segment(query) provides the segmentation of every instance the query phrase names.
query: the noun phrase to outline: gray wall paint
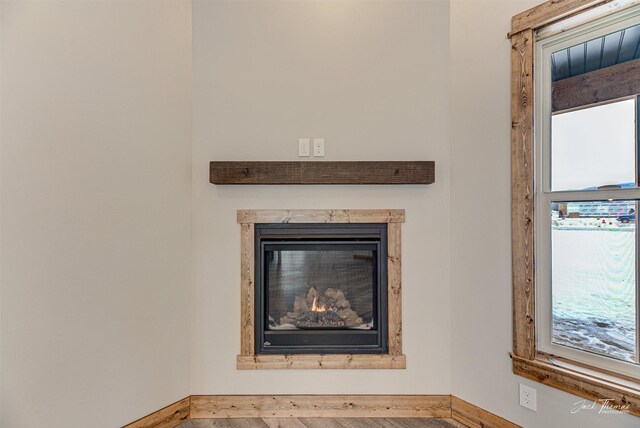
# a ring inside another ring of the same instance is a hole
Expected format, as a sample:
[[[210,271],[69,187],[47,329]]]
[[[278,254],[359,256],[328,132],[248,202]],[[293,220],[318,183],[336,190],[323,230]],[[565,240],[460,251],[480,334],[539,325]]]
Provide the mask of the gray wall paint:
[[[452,233],[452,390],[453,394],[528,428],[607,428],[639,427],[640,419],[625,415],[599,415],[597,410],[585,410],[575,414],[570,413],[579,398],[529,381],[511,374],[511,310],[510,153],[510,44],[506,37],[512,16],[535,5],[538,1],[455,1],[451,2],[451,57]],[[518,383],[529,385],[537,389],[538,411],[534,412],[518,405]],[[478,216],[472,212],[487,213]]]
[[[448,62],[449,4],[444,1],[414,2],[275,2],[197,1],[193,3],[194,29],[193,259],[192,392],[196,394],[268,393],[447,393],[450,388],[450,354],[449,307],[449,107]],[[239,350],[239,227],[236,223],[236,210],[261,208],[405,208],[407,220],[403,227],[404,347],[409,358],[407,370],[345,371],[236,371],[235,358]],[[424,159],[437,161],[437,182],[430,186],[214,186],[208,183],[209,160],[296,160],[298,137],[321,137],[326,139],[326,160]]]
[[[2,418],[0,426],[11,428],[54,427],[118,427],[189,395],[189,326],[191,159],[191,3],[183,2],[2,2],[2,153],[1,165],[2,291]]]

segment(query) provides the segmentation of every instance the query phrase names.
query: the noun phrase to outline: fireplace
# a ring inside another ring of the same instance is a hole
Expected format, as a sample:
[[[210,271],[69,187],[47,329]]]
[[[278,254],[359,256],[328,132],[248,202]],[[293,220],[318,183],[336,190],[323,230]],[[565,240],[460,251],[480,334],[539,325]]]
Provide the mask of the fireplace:
[[[240,347],[236,367],[241,370],[293,369],[406,369],[406,357],[402,351],[402,324],[401,227],[405,220],[405,211],[401,209],[260,209],[237,211],[237,221],[240,225],[241,256],[240,272]]]
[[[337,224],[279,224],[255,224],[255,354],[384,354],[388,353],[387,305],[387,223]]]

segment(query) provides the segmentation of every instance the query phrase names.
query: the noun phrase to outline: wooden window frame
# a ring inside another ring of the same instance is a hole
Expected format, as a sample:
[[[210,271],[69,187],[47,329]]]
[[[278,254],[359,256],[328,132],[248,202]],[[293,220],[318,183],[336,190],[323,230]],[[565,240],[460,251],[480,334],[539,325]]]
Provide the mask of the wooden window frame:
[[[513,332],[512,369],[515,374],[557,389],[597,402],[608,400],[607,405],[636,416],[640,416],[640,379],[623,375],[561,357],[542,352],[536,348],[536,305],[534,196],[534,47],[536,34],[552,34],[638,4],[638,0],[550,0],[513,17],[510,37],[512,46],[512,86],[511,90],[512,120],[511,144],[512,156],[512,250]]]

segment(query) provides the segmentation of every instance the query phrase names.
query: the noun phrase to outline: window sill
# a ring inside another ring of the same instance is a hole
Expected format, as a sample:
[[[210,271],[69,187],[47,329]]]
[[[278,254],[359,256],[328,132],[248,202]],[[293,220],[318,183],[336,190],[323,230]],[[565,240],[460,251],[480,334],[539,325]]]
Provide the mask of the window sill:
[[[603,413],[609,409],[612,413],[616,410],[640,417],[640,380],[615,374],[577,363],[558,357],[542,353],[538,353],[535,359],[531,360],[512,355],[512,369],[514,374],[595,402],[600,406],[603,406]]]

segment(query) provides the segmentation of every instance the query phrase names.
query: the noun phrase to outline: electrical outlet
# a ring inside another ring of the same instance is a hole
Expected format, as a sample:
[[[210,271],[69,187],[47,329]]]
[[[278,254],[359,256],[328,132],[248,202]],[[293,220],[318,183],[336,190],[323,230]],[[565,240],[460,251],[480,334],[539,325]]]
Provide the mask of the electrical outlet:
[[[536,411],[537,409],[536,389],[520,384],[519,387],[519,393],[520,405],[526,408]]]
[[[325,143],[324,139],[320,138],[314,138],[313,141],[313,153],[314,157],[324,157],[324,145]]]
[[[308,138],[300,138],[299,141],[299,152],[298,156],[301,157],[309,157],[310,155],[310,139]]]

